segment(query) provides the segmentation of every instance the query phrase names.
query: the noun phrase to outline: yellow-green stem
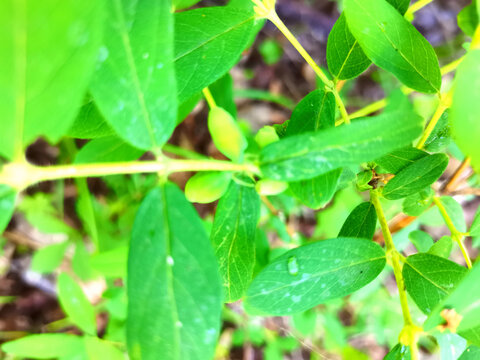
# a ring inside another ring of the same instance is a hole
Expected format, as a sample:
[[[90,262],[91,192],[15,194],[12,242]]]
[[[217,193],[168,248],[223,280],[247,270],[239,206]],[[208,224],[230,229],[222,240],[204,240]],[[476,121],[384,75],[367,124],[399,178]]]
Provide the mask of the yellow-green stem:
[[[416,148],[421,149],[424,147],[425,143],[437,124],[442,115],[448,107],[443,101],[440,101],[440,102],[430,121],[424,131],[421,137],[416,146]]]
[[[466,264],[469,269],[472,268],[472,263],[467,250],[463,242],[463,238],[464,234],[457,229],[454,224],[446,209],[439,198],[435,196],[433,200],[435,204],[439,210],[445,222],[451,233],[452,238],[459,246],[465,260]]]
[[[406,19],[414,15],[413,14],[421,9],[430,3],[434,1],[432,0],[418,0],[409,7],[405,15]]]
[[[275,11],[271,11],[267,17],[283,34],[295,48],[299,53],[305,60],[324,84],[327,91],[330,91],[334,94],[336,102],[343,120],[346,124],[350,124],[350,118],[343,102],[337,90],[333,81],[329,79],[309,54],[290,31],[283,22],[278,16]]]
[[[418,359],[418,349],[416,343],[416,333],[419,332],[419,328],[414,324],[410,313],[402,270],[401,260],[405,261],[403,256],[396,250],[391,233],[378,196],[377,190],[372,190],[370,193],[370,199],[375,208],[385,242],[387,258],[389,259],[392,266],[398,289],[404,322],[404,327],[401,334],[401,339],[405,345],[410,346],[412,355],[412,359]]]
[[[216,107],[216,103],[209,89],[208,88],[204,88],[202,91],[205,98],[210,108],[212,108]]]

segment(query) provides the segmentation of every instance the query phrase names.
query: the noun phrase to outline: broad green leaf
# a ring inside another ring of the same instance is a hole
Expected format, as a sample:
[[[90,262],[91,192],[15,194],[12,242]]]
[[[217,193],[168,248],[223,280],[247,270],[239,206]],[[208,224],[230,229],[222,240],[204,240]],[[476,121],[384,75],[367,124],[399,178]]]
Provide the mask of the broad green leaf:
[[[244,186],[232,181],[227,191],[218,204],[211,234],[211,239],[219,264],[226,295],[225,301],[232,302],[242,297],[252,278],[255,261],[255,235],[260,209],[260,200],[253,186],[253,182],[243,176],[241,180],[250,186]]]
[[[453,241],[451,237],[449,236],[443,236],[431,246],[427,253],[441,257],[449,259],[448,258],[452,250],[453,245]]]
[[[285,135],[287,137],[298,134],[318,131],[324,129],[335,127],[335,101],[333,93],[318,89],[307,95],[295,108],[287,127]],[[290,189],[295,197],[296,197],[304,204],[311,208],[316,209],[323,207],[331,200],[337,188],[337,183],[342,171],[341,169],[336,169],[311,179],[290,183]]]
[[[188,180],[185,186],[185,196],[190,202],[205,203],[209,203],[218,200],[226,191],[231,181],[232,176],[231,173],[225,172],[199,172]]]
[[[89,360],[125,360],[125,357],[123,353],[111,343],[100,339],[95,337],[88,336],[84,338],[86,351]]]
[[[212,95],[215,100],[216,105],[224,109],[230,113],[233,118],[237,118],[237,110],[236,105],[234,101],[233,88],[233,81],[232,76],[228,73],[227,73],[209,86],[209,90],[211,91]]]
[[[429,155],[426,152],[410,146],[392,152],[375,161],[377,165],[381,166],[385,170],[389,173],[395,174],[409,165],[412,165],[415,161],[427,156]]]
[[[98,54],[97,68],[90,84],[90,91],[98,107],[109,124],[121,138],[136,147],[144,150],[159,149],[171,135],[176,124],[176,116],[177,107],[175,74],[173,61],[174,51],[174,33],[172,7],[171,1],[165,0],[161,1],[141,0],[136,1],[120,0],[107,0],[108,20],[106,24],[104,42]]]
[[[459,360],[476,360],[480,358],[480,347],[472,345],[466,349],[458,359]]]
[[[395,111],[387,112],[374,117],[355,120],[350,125],[331,128],[312,133],[296,135],[282,139],[265,147],[260,153],[260,166],[263,173],[270,178],[279,180],[292,181],[310,179],[327,172],[341,167],[358,165],[362,162],[374,160],[394,150],[410,144],[412,140],[418,136],[422,130],[421,119],[408,105],[400,108]],[[402,118],[401,123],[398,118]]]
[[[128,249],[126,246],[122,246],[115,249],[95,254],[90,257],[89,262],[92,269],[99,272],[102,276],[109,277],[123,277],[126,275],[127,267]]]
[[[96,335],[97,331],[96,326],[95,313],[94,309],[81,288],[70,276],[65,273],[61,273],[58,278],[58,297],[62,308],[70,320],[84,332],[90,335]]]
[[[446,332],[434,334],[440,349],[439,359],[444,360],[458,360],[459,356],[463,353],[466,348],[467,344],[466,340],[458,335],[449,331],[444,331]]]
[[[86,145],[82,147],[76,155],[75,160],[76,164],[98,163],[105,162],[111,162],[130,161],[138,159],[144,152],[126,143],[116,136],[107,136],[89,141]]]
[[[89,139],[98,138],[106,136],[111,136],[116,135],[114,131],[107,123],[94,102],[93,99],[89,99],[81,108],[69,130],[67,131],[67,135],[70,137],[82,139]]]
[[[416,248],[418,252],[427,252],[434,244],[434,242],[431,236],[427,233],[423,231],[419,230],[414,230],[407,235],[409,239]]]
[[[461,232],[466,232],[466,225],[465,218],[462,206],[453,198],[449,196],[443,196],[439,198],[439,199],[453,223],[456,229]]]
[[[77,336],[66,334],[39,334],[35,335],[30,335],[19,339],[5,343],[0,347],[3,352],[23,358],[42,359],[47,359],[67,357],[71,358],[75,355],[83,351],[83,339]]]
[[[35,252],[32,258],[31,269],[39,273],[49,273],[56,269],[60,264],[63,259],[66,250],[69,243],[68,241],[62,241],[64,242],[49,245],[42,248],[36,251]]]
[[[342,297],[363,287],[377,277],[384,267],[386,262],[384,250],[377,244],[369,240],[352,238],[336,238],[315,242],[293,249],[275,259],[259,273],[250,286],[245,299],[245,306],[250,313],[276,315],[287,315],[303,311],[313,307],[330,299]]]
[[[424,149],[429,152],[439,152],[443,150],[450,144],[452,140],[451,135],[451,126],[449,122],[449,112],[447,109],[442,115],[435,126],[432,132],[427,139],[424,146]]]
[[[478,66],[480,59],[480,48],[469,52],[458,67],[455,78],[455,90],[453,96],[450,112],[450,120],[452,127],[453,138],[464,154],[470,156],[473,167],[476,171],[480,171],[480,148],[476,142],[480,135],[480,103],[478,100],[480,97],[480,70]]]
[[[251,12],[240,9],[236,9],[229,7],[211,7],[182,12],[175,14],[175,66],[177,83],[178,101],[182,102],[220,78],[237,62],[242,52],[247,45],[252,33],[255,18]]]
[[[431,93],[439,92],[441,83],[441,75],[437,57],[432,47],[424,37],[391,5],[385,0],[345,0],[344,5],[348,27],[367,56],[378,66],[392,73],[402,82],[409,87],[420,92]]]
[[[377,217],[375,209],[372,203],[368,202],[363,202],[355,207],[349,215],[345,221],[338,235],[340,237],[352,237],[359,238],[372,239],[376,229]]]
[[[0,183],[0,235],[5,230],[9,223],[13,214],[15,206],[17,195],[15,191],[8,186]]]
[[[439,303],[449,294],[452,292],[455,287],[467,272],[467,269],[449,260],[433,255],[425,253],[420,253],[408,257],[406,262],[403,267],[403,274],[405,281],[405,287],[410,295],[423,313],[429,314],[435,307]]]
[[[202,98],[202,94],[203,93],[199,92],[190,97],[186,100],[179,104],[178,110],[177,113],[177,125],[181,123],[192,111],[198,103]]]
[[[457,18],[458,27],[467,35],[473,37],[475,30],[479,23],[479,19],[476,6],[476,2],[477,1],[473,0],[471,4],[465,7],[458,13]]]
[[[303,98],[295,108],[292,113],[285,135],[286,137],[307,132],[312,132],[333,127],[335,126],[335,112],[336,108],[335,103],[335,99],[332,93],[319,89],[313,91]]]
[[[443,174],[448,164],[448,156],[440,153],[424,157],[418,160],[399,171],[394,178],[390,180],[384,188],[382,193],[385,198],[392,200],[403,198],[416,193],[419,191],[432,184]]]
[[[405,198],[402,205],[402,209],[404,213],[410,216],[418,216],[422,213],[429,208],[433,200],[435,193],[431,187],[422,190]]]
[[[137,213],[132,232],[128,265],[127,291],[128,297],[127,343],[131,360],[145,360],[161,358],[167,360],[200,360],[212,358],[219,330],[222,301],[222,291],[217,262],[204,227],[198,215],[179,189],[171,183],[167,183],[151,190],[144,199]]]
[[[410,347],[403,345],[399,343],[399,344],[395,345],[390,351],[384,358],[384,360],[411,360],[411,356]]]
[[[4,69],[0,74],[0,106],[2,137],[0,144],[0,154],[11,160],[16,146],[18,151],[22,150],[38,136],[42,135],[54,143],[67,132],[81,104],[95,61],[101,38],[103,14],[103,1],[87,0],[83,1],[69,0],[62,1],[48,0],[40,2],[32,0],[27,1],[5,0],[0,3],[0,68]]]
[[[480,205],[477,209],[469,231],[470,236],[480,236]]]

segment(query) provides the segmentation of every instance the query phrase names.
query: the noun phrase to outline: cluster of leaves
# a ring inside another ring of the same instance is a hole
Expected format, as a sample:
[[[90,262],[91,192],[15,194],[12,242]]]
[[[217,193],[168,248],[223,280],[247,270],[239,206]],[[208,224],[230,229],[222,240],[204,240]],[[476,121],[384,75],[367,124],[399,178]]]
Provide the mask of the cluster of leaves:
[[[232,80],[227,73],[254,40],[266,18],[279,25],[272,1],[233,1],[226,6],[177,11],[194,5],[194,1],[109,0],[61,1],[6,0],[0,6],[2,25],[1,64],[8,70],[0,73],[2,138],[0,152],[6,162],[0,175],[0,228],[3,232],[13,214],[20,190],[40,180],[75,177],[78,194],[76,208],[85,233],[65,225],[46,194],[23,198],[18,209],[32,225],[47,233],[67,233],[67,240],[36,251],[31,268],[40,273],[56,271],[68,248],[73,247],[72,270],[81,281],[104,277],[108,285],[100,307],[93,308],[75,279],[63,272],[58,279],[58,297],[68,320],[82,331],[82,336],[59,333],[31,335],[2,345],[3,352],[19,357],[74,359],[123,359],[126,352],[131,359],[212,359],[220,332],[222,316],[241,324],[235,315],[221,314],[225,304],[242,299],[245,311],[251,315],[293,315],[300,333],[311,333],[312,308],[320,304],[334,308],[334,301],[368,286],[378,290],[387,261],[394,267],[406,324],[386,359],[415,359],[419,319],[424,333],[436,336],[438,343],[447,343],[439,327],[457,334],[471,343],[460,359],[474,359],[480,351],[479,265],[469,269],[449,259],[453,246],[461,245],[467,230],[461,207],[452,197],[438,197],[432,187],[448,167],[450,147],[470,158],[474,169],[480,170],[480,148],[475,144],[480,132],[480,59],[478,21],[479,5],[475,2],[459,14],[460,27],[474,38],[456,73],[453,89],[441,95],[442,78],[437,56],[432,46],[404,16],[409,0],[343,0],[344,10],[328,37],[327,61],[332,80],[305,96],[294,108],[288,123],[260,129],[255,135],[239,126],[232,91]],[[392,91],[381,114],[355,119],[349,124],[339,124],[336,108],[344,105],[334,85],[362,74],[372,63],[393,75],[410,90],[439,96],[439,109],[427,128],[408,97],[400,90]],[[203,89],[210,106],[208,128],[216,148],[232,162],[211,160],[179,149],[174,151],[195,159],[175,160],[163,156],[175,127],[189,114],[201,98]],[[381,206],[413,216],[426,215],[434,203],[453,234],[435,242],[429,234],[418,230],[408,235],[418,252],[405,258],[395,249]],[[319,214],[319,231],[324,239],[291,238],[279,217],[265,212],[260,201],[268,195],[268,203],[289,215],[299,203],[316,210],[324,207],[335,197],[345,213],[343,225],[329,231]],[[74,164],[40,170],[24,162],[24,149],[40,136],[65,147],[59,162]],[[83,176],[102,176],[113,193],[113,205],[107,206],[91,194]],[[261,335],[258,343],[266,343],[272,360],[299,344]],[[219,199],[213,223],[202,220],[190,202],[208,203]],[[173,171],[216,170],[196,173],[188,182],[184,192],[166,178]],[[94,314],[106,310],[110,316],[106,333],[99,339]],[[271,250],[264,232],[273,230],[289,245]],[[372,200],[347,204],[354,185],[359,192],[369,191]],[[340,335],[336,337],[346,357],[358,356]],[[470,236],[480,236],[480,212],[467,232]],[[383,230],[386,248],[373,241],[378,222]],[[412,323],[405,290],[419,311]],[[262,51],[275,57],[282,51],[269,44]],[[246,339],[253,337],[247,325],[235,336]],[[147,151],[157,158],[152,162],[136,161]],[[325,314],[324,326],[338,326],[334,319]],[[90,140],[78,151],[73,139]],[[82,237],[87,234],[93,247],[85,247]],[[125,280],[126,288],[116,286],[117,278]],[[128,204],[133,199],[142,199],[139,206]],[[371,294],[359,299],[367,304]],[[141,171],[159,174],[141,176]],[[376,293],[375,301],[386,300]]]

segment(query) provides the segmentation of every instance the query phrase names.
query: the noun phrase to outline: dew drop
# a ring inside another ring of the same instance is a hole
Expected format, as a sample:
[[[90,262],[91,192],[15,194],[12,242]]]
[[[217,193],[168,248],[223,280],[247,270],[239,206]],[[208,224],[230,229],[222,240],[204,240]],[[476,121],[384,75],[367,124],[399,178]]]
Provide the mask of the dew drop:
[[[296,303],[300,302],[302,297],[300,296],[293,295],[291,298],[294,303]]]
[[[288,259],[288,263],[287,265],[289,274],[295,276],[297,275],[299,270],[297,260],[298,259],[294,256],[293,256]]]
[[[103,46],[99,48],[98,59],[99,62],[104,62],[108,57],[109,53],[108,49],[104,46]]]
[[[162,69],[164,65],[163,63],[157,63],[156,68],[158,69]]]
[[[174,264],[174,260],[171,256],[167,256],[166,261],[169,266],[173,266]]]
[[[148,59],[149,57],[149,53],[147,53],[149,52],[145,53],[142,55],[143,59]]]
[[[183,323],[181,321],[177,321],[175,324],[177,328],[179,328],[183,327]]]

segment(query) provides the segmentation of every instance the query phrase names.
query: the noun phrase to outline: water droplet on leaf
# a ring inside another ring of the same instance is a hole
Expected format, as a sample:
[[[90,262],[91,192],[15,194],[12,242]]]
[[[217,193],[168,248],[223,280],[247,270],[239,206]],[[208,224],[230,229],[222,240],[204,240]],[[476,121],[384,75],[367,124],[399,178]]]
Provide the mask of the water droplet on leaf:
[[[297,260],[298,259],[294,256],[293,256],[288,259],[288,265],[287,263],[288,269],[288,271],[290,275],[294,275],[294,276],[298,274],[298,269],[299,271]]]

